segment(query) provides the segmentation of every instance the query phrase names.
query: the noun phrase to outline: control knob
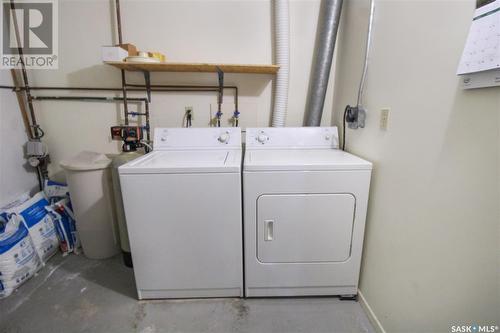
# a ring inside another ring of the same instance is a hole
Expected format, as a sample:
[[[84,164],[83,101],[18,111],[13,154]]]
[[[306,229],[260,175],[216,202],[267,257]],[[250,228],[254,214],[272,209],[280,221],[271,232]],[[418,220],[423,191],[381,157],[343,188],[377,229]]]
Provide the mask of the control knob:
[[[263,144],[264,143],[267,141],[268,141],[269,137],[267,135],[263,134],[259,134],[257,138],[257,140],[258,142]]]
[[[230,136],[228,132],[224,133],[223,133],[219,135],[218,140],[219,142],[223,143],[227,143],[229,140]]]

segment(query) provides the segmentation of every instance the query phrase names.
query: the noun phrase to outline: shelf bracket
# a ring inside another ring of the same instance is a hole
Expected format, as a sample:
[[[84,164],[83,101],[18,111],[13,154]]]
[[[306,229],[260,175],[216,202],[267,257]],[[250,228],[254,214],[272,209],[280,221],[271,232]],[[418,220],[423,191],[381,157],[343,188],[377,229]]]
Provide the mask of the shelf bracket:
[[[151,103],[151,86],[150,73],[151,72],[147,71],[142,72],[144,73],[145,82],[147,97],[149,103]]]

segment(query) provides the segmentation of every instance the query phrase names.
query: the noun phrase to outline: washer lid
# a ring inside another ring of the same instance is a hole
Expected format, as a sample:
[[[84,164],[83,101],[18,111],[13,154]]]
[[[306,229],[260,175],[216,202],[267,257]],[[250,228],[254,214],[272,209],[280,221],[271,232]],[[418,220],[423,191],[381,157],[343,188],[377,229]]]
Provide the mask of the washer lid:
[[[371,163],[353,155],[337,149],[290,149],[288,150],[253,150],[247,151],[245,155],[244,168],[245,171],[273,171],[302,170],[370,170],[373,168]]]
[[[155,151],[142,157],[125,164],[118,168],[120,174],[135,174],[158,173],[192,173],[239,172],[241,167],[241,151],[237,150],[189,150],[187,151]]]

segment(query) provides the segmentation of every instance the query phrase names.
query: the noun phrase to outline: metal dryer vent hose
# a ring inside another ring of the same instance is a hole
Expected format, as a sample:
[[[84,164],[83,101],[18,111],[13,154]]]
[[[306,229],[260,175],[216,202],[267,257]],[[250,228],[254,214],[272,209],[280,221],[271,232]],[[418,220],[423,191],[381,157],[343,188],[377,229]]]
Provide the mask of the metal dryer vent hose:
[[[275,50],[276,64],[280,66],[280,68],[277,74],[275,88],[274,105],[272,117],[272,127],[281,127],[285,126],[288,100],[289,78],[289,0],[274,0],[274,7],[275,39]]]
[[[318,33],[315,59],[311,75],[311,78],[306,107],[306,115],[305,126],[320,126],[328,83],[332,62],[340,19],[343,0],[323,0],[320,10],[318,26]]]

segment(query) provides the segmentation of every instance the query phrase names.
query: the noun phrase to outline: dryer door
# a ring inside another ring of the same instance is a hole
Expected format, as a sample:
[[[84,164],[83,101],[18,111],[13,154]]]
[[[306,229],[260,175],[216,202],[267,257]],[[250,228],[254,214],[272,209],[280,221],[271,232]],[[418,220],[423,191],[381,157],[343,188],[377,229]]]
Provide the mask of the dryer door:
[[[339,262],[346,261],[350,256],[355,204],[355,198],[352,194],[344,193],[334,194],[296,194],[262,195],[257,199],[257,257],[260,262],[267,263],[301,263],[324,262]]]

